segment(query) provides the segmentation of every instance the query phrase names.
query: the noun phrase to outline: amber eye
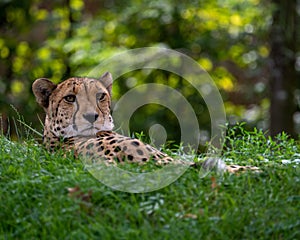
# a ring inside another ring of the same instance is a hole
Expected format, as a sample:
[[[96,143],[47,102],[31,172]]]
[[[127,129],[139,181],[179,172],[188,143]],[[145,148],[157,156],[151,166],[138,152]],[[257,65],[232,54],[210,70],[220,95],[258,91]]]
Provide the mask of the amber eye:
[[[106,94],[104,93],[97,93],[96,96],[97,101],[103,101],[105,98]]]
[[[71,103],[75,102],[76,98],[76,96],[74,95],[68,95],[63,98],[68,102]]]

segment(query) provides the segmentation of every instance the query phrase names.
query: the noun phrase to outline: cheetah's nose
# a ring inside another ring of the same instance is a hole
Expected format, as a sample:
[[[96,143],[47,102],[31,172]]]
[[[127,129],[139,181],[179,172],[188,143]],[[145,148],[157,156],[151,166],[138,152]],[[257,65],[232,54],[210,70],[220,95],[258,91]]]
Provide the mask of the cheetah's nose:
[[[97,113],[90,113],[86,114],[83,114],[83,116],[88,122],[93,123],[96,121],[99,116]]]

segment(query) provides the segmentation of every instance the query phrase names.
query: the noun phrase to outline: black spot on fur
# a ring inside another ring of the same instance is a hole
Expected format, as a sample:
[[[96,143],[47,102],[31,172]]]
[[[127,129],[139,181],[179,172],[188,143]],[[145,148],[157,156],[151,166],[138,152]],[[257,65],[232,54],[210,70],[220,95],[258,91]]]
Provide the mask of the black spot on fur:
[[[129,161],[132,161],[133,160],[133,156],[132,155],[128,155],[127,157]]]
[[[87,145],[86,148],[87,149],[91,149],[94,145],[94,143],[91,143]]]
[[[116,140],[113,140],[109,142],[109,144],[113,144],[116,143]]]
[[[142,161],[145,162],[149,159],[146,158],[142,158]]]
[[[115,153],[116,151],[116,153],[121,151],[121,149],[118,145],[114,150]]]
[[[100,152],[102,152],[104,149],[104,147],[102,146],[100,146],[97,151]]]
[[[137,155],[144,155],[144,154],[142,150],[138,149],[136,152],[139,154]]]
[[[141,144],[137,141],[133,141],[130,143],[134,146],[139,146]]]
[[[82,146],[79,147],[80,150],[83,150],[84,148],[83,144]]]
[[[110,150],[106,150],[104,154],[107,155],[110,153]]]
[[[153,152],[153,148],[152,150],[151,148],[147,146],[146,148],[149,152]]]
[[[101,132],[101,134],[100,132],[101,136],[109,136],[111,135],[107,132]]]

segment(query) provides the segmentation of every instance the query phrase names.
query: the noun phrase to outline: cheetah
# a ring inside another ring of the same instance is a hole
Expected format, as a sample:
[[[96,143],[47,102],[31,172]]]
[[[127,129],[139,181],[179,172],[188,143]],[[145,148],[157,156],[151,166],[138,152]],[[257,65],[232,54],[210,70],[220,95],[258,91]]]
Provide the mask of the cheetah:
[[[182,161],[176,160],[148,144],[142,142],[142,141],[121,135],[113,131],[114,126],[111,114],[111,105],[112,87],[113,79],[111,73],[107,72],[98,79],[82,77],[72,77],[56,85],[47,78],[40,78],[35,80],[32,86],[33,92],[39,105],[42,106],[46,114],[44,126],[43,139],[43,143],[48,150],[53,151],[57,148],[60,147],[66,150],[73,150],[76,156],[91,156],[92,159],[99,159],[109,165],[114,165],[125,162],[142,163],[152,160],[155,164],[160,165],[177,162],[183,163]],[[247,169],[256,170],[259,168],[246,166],[231,165],[225,167],[225,171],[233,173]],[[209,166],[210,164],[206,162],[202,166]],[[197,163],[189,162],[192,167]]]

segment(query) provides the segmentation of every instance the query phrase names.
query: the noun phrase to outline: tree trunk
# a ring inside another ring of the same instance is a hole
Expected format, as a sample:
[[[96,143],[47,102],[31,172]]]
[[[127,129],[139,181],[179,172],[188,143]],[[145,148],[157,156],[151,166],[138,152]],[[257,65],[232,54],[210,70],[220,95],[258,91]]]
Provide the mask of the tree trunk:
[[[294,93],[296,86],[296,71],[295,67],[296,55],[296,30],[300,27],[296,25],[297,14],[296,11],[296,1],[292,0],[272,0],[276,5],[276,9],[273,14],[273,22],[271,27],[270,38],[271,49],[270,58],[270,98],[271,102],[270,113],[270,133],[272,137],[279,133],[284,131],[294,137],[295,135],[293,116],[296,110],[296,104],[294,100]]]

